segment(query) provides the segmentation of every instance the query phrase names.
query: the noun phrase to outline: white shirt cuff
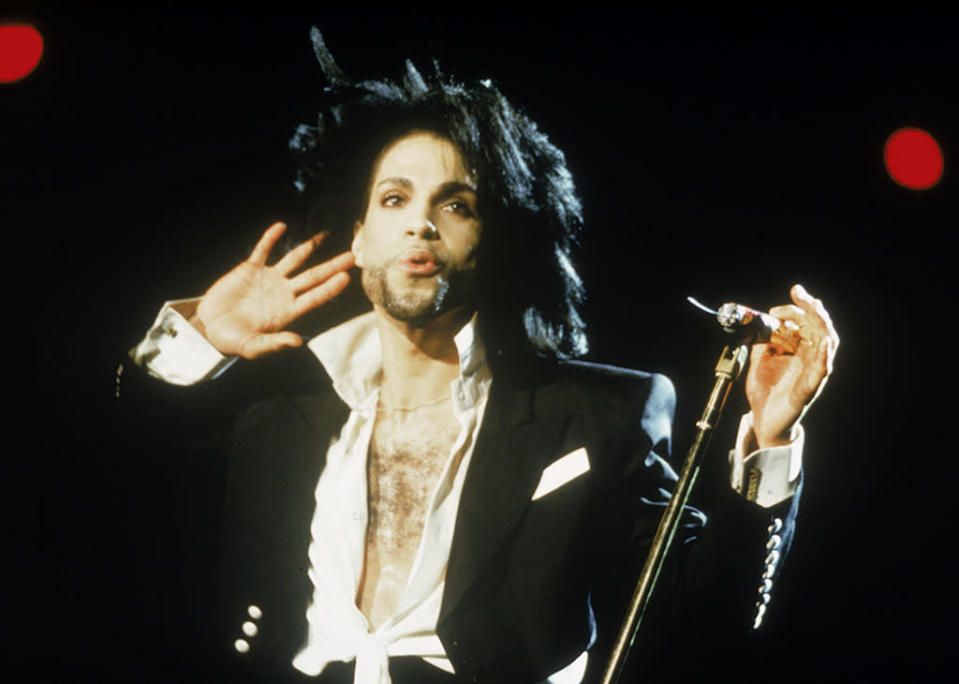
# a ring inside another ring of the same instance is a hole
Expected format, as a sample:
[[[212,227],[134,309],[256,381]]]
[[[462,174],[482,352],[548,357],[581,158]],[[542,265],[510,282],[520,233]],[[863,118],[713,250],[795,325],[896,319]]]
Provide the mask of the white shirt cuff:
[[[236,360],[235,356],[227,357],[222,354],[198,331],[187,320],[195,311],[200,298],[166,301],[143,340],[128,353],[135,363],[145,368],[150,375],[171,384],[186,386],[215,378],[223,372]]]
[[[800,477],[804,439],[804,430],[798,423],[792,430],[790,445],[760,449],[746,455],[746,446],[750,442],[753,430],[753,416],[751,412],[743,416],[740,423],[735,446],[729,453],[731,487],[749,500],[765,508],[769,508],[791,497],[797,489]]]

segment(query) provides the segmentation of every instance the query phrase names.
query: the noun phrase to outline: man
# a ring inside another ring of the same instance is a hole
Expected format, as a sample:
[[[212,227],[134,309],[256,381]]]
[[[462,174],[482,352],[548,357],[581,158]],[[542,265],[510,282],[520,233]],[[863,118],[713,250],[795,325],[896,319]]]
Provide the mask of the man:
[[[231,649],[268,679],[297,675],[367,683],[394,681],[592,681],[597,679],[675,476],[667,464],[674,396],[663,376],[573,362],[587,347],[578,308],[584,294],[571,257],[582,217],[561,153],[488,83],[470,89],[437,79],[429,83],[411,66],[403,82],[348,82],[314,33],[315,47],[332,87],[316,128],[301,128],[293,147],[304,155],[300,184],[320,188],[313,204],[320,224],[353,227],[350,250],[319,265],[303,268],[320,240],[310,240],[268,265],[285,225],[271,225],[246,261],[217,281],[201,299],[168,305],[132,356],[154,375],[178,384],[193,384],[220,376],[237,357],[252,359],[304,344],[288,326],[343,292],[355,263],[373,310],[311,339],[308,392],[270,396],[240,413],[232,440],[227,520],[224,611],[232,625]],[[669,652],[673,625],[699,622],[706,575],[734,576],[753,596],[728,589],[707,612],[722,628],[759,626],[790,538],[799,481],[799,421],[827,378],[838,340],[823,306],[797,285],[791,304],[770,312],[799,326],[804,342],[795,354],[756,344],[746,386],[752,413],[743,421],[732,470],[737,489],[749,450],[755,485],[747,498],[729,490],[729,509],[703,531],[703,515],[689,508],[681,535],[692,543],[664,582],[671,597],[648,618],[662,643],[646,646],[642,659]]]

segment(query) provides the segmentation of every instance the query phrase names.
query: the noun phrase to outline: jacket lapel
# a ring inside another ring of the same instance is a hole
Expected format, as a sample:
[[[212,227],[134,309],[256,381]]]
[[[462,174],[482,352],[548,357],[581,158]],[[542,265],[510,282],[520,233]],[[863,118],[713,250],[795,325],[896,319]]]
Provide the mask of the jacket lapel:
[[[512,387],[494,382],[487,409],[467,474],[457,516],[439,622],[443,623],[453,611],[466,591],[506,542],[528,506],[543,469],[563,438],[568,415],[562,412],[552,412],[552,419],[544,419],[537,404],[537,392],[535,387]]]
[[[293,398],[288,407],[288,422],[283,434],[282,453],[271,453],[268,461],[271,468],[271,490],[278,521],[270,526],[271,538],[263,541],[262,549],[272,548],[277,558],[250,558],[247,563],[268,562],[276,564],[278,574],[269,573],[264,575],[281,588],[285,605],[278,613],[287,619],[282,629],[289,658],[306,642],[306,623],[303,619],[303,609],[312,599],[312,585],[305,570],[308,561],[307,552],[311,538],[310,529],[315,506],[314,492],[320,473],[325,465],[327,445],[348,416],[349,410],[333,391],[311,396]],[[275,587],[264,587],[265,592],[271,592]]]

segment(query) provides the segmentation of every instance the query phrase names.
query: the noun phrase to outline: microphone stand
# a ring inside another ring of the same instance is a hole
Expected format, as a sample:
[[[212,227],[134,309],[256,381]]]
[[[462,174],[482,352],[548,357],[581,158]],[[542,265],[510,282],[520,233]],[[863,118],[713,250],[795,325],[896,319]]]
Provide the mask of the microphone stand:
[[[643,616],[648,606],[667,552],[679,523],[682,511],[698,476],[703,455],[707,448],[714,429],[718,423],[731,388],[739,377],[748,360],[750,346],[748,340],[742,340],[735,346],[728,345],[723,349],[715,368],[715,382],[701,418],[696,424],[698,431],[688,452],[673,493],[660,521],[649,552],[602,680],[602,684],[614,684],[619,678]]]

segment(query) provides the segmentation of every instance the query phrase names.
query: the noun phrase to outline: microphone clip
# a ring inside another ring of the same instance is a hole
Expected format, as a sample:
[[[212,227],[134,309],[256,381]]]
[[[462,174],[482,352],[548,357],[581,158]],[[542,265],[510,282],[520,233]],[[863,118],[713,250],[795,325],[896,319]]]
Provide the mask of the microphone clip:
[[[797,326],[790,321],[783,321],[769,314],[747,306],[731,302],[724,303],[716,310],[712,310],[690,296],[688,301],[701,310],[714,316],[724,331],[755,342],[768,343],[779,353],[794,354],[802,340]]]

